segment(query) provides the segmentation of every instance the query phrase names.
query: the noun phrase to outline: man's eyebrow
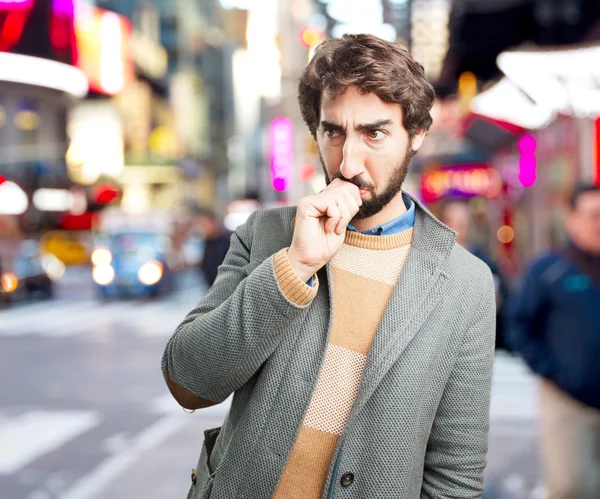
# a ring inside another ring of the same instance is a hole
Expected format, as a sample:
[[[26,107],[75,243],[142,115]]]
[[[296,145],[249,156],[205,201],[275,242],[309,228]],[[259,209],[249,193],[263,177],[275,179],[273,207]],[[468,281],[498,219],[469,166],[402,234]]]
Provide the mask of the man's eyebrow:
[[[327,121],[321,121],[320,124],[323,129],[328,130],[343,130],[343,127],[337,124],[332,123]]]
[[[394,122],[390,119],[383,119],[371,123],[367,123],[358,125],[355,127],[357,131],[361,131],[368,130],[378,129],[392,124]]]
[[[372,130],[391,125],[394,122],[390,119],[383,119],[370,123],[358,124],[355,128],[358,131]],[[340,125],[326,121],[321,121],[320,123],[321,127],[325,130],[337,130],[344,131],[344,128]]]

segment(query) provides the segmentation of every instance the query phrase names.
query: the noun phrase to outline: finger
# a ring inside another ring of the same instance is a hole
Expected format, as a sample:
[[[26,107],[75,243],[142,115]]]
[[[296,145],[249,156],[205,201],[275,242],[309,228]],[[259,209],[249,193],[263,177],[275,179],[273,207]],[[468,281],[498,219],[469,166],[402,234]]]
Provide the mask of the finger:
[[[347,226],[353,216],[352,212],[352,208],[346,195],[343,194],[338,202],[338,206],[340,210],[340,219],[337,224],[335,228],[335,232],[339,235],[345,232]]]
[[[335,229],[339,221],[341,216],[339,207],[335,198],[330,198],[329,203],[326,214],[327,218],[325,225],[326,232],[333,232]]]
[[[337,183],[336,188],[349,193],[356,199],[357,204],[361,205],[362,201],[360,195],[360,189],[353,183],[349,181],[342,181],[338,185]]]
[[[358,199],[353,195],[351,191],[344,190],[344,199],[347,204],[352,217],[359,211],[360,205],[362,205],[362,200],[360,199],[360,195],[358,195]]]
[[[331,196],[320,193],[319,194],[305,198],[298,203],[298,210],[309,217],[316,218],[328,217],[326,216],[332,200]]]

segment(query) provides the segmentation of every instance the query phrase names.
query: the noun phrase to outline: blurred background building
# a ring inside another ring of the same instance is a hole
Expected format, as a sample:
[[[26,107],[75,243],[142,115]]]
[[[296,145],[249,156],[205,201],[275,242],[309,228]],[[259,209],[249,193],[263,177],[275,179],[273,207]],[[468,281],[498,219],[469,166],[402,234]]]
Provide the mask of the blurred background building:
[[[370,32],[407,47],[425,67],[439,94],[434,109],[434,129],[414,163],[406,188],[437,210],[446,201],[458,198],[468,201],[478,221],[476,235],[513,275],[530,256],[564,238],[558,223],[566,194],[578,180],[598,181],[598,74],[600,5],[593,0],[504,0],[490,3],[474,0],[417,0],[329,1],[158,0],[15,0],[0,2],[0,174],[8,183],[2,187],[1,213],[16,217],[22,230],[39,238],[45,231],[79,231],[77,238],[86,239],[105,206],[119,205],[124,213],[142,213],[158,209],[185,219],[193,206],[211,207],[233,228],[260,202],[264,205],[293,203],[302,195],[322,188],[324,182],[314,142],[305,130],[296,101],[297,80],[313,49],[325,38],[351,32]],[[250,203],[229,203],[250,198]]]

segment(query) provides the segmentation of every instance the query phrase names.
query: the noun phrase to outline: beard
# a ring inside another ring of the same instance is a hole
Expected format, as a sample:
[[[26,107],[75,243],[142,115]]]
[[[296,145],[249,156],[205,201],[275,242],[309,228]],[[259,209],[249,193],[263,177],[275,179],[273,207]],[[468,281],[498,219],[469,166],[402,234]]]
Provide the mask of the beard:
[[[414,153],[410,143],[403,159],[393,170],[391,176],[384,190],[380,193],[375,193],[375,186],[365,181],[359,176],[349,179],[345,178],[339,171],[330,178],[321,155],[320,156],[321,165],[324,172],[327,185],[337,178],[347,181],[362,189],[369,191],[371,195],[370,199],[364,200],[358,212],[355,216],[356,219],[363,219],[371,217],[378,213],[390,203],[401,190],[408,172],[408,168]]]

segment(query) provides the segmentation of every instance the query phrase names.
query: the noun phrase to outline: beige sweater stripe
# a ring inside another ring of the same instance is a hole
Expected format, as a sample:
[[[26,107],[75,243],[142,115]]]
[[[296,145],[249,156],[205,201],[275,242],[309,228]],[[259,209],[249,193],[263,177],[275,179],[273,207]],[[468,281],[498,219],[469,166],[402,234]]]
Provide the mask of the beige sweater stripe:
[[[343,431],[358,392],[368,354],[375,334],[396,282],[406,262],[412,240],[412,229],[392,236],[368,236],[347,231],[344,245],[331,261],[333,284],[333,313],[330,341],[314,391],[301,428],[275,493],[274,499],[317,499],[321,496],[328,469],[339,438]],[[285,251],[276,256],[276,275],[283,291],[289,299],[303,305],[316,291],[290,275]]]

